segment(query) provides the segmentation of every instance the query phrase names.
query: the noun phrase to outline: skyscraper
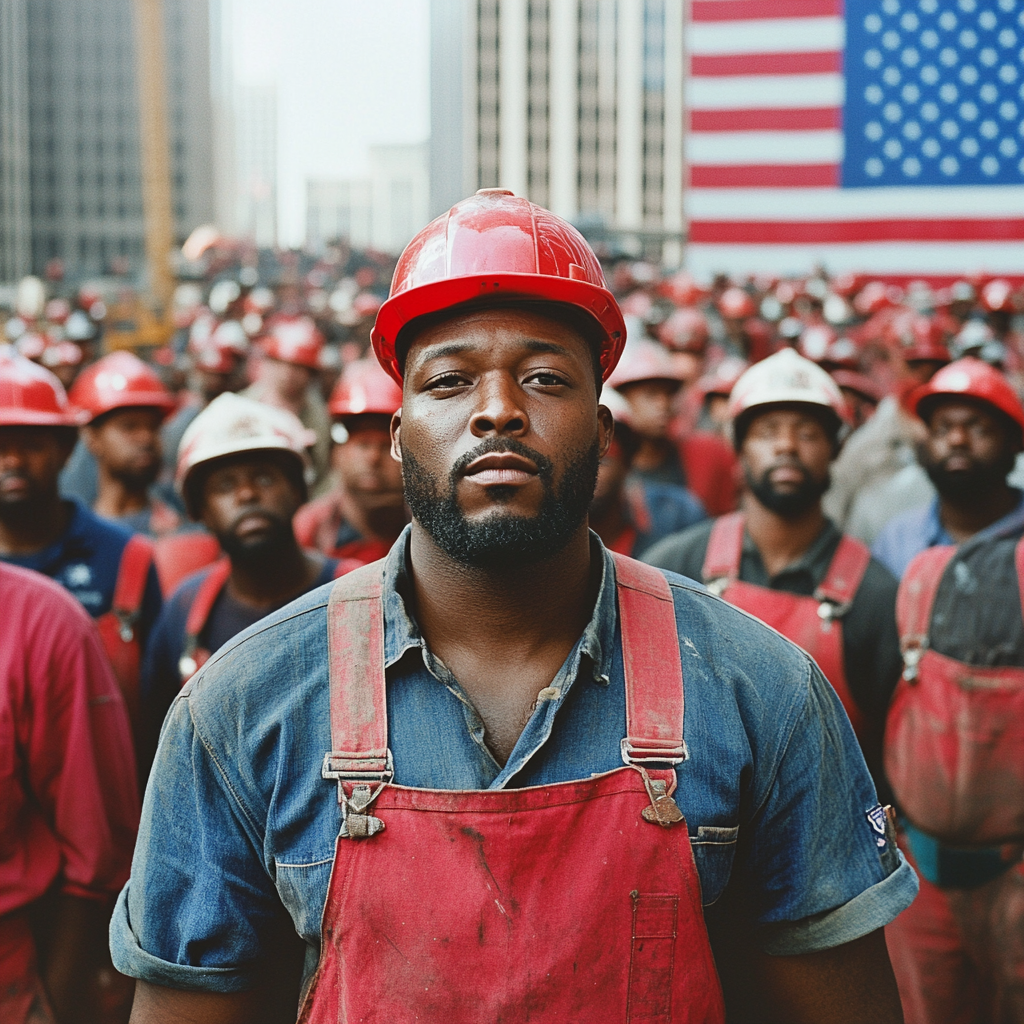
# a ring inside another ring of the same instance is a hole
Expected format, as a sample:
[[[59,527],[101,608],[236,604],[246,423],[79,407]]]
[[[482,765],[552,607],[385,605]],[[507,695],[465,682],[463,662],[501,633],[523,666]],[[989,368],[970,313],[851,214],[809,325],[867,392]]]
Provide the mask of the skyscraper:
[[[17,199],[17,180],[28,180],[29,194],[27,244],[22,230],[0,230],[0,277],[10,278],[29,271],[42,272],[51,260],[60,259],[71,278],[108,272],[114,259],[125,259],[134,277],[143,271],[143,231],[138,100],[132,0],[0,0],[0,111],[5,112],[0,135],[0,192],[5,211]],[[169,139],[176,234],[181,238],[213,216],[212,142],[208,0],[165,0]],[[27,142],[21,151],[13,141],[22,129],[8,130],[7,111],[20,109]],[[25,161],[27,176],[16,173]]]
[[[9,281],[26,272],[31,262],[28,143],[27,20],[27,0],[0,0],[0,281]]]
[[[456,197],[489,186],[504,186],[574,220],[598,224],[657,251],[665,242],[664,259],[678,259],[682,220],[683,162],[683,0],[433,0],[431,26],[431,205],[436,216]]]

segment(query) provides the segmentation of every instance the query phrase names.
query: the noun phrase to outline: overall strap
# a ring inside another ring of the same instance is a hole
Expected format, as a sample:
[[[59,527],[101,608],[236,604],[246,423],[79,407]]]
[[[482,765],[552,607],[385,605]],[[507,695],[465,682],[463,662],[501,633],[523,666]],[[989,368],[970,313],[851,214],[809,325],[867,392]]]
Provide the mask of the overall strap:
[[[112,601],[112,611],[119,621],[121,640],[128,644],[134,637],[134,626],[139,617],[150,567],[153,560],[153,544],[149,538],[140,534],[134,534],[129,539],[122,553]]]
[[[862,542],[843,534],[831,562],[825,578],[815,592],[815,598],[822,602],[829,602],[837,607],[837,614],[842,614],[852,603],[870,561],[870,550]]]
[[[904,661],[903,678],[910,683],[916,680],[918,664],[928,644],[928,636],[933,605],[945,570],[956,553],[956,546],[943,545],[929,548],[919,553],[910,563],[899,586],[896,605],[896,619]]]
[[[719,517],[713,524],[702,570],[703,582],[708,583],[717,580],[733,581],[739,579],[744,526],[744,518],[742,513],[736,512]]]
[[[231,571],[231,564],[228,556],[223,556],[212,565],[198,588],[187,616],[185,632],[186,636],[186,644],[190,643],[194,646],[207,623],[213,607],[227,582]]]
[[[382,560],[358,568],[338,578],[332,587],[328,605],[328,648],[330,691],[331,749],[324,757],[322,777],[339,780],[339,801],[345,804],[347,796],[342,783],[381,782],[393,774],[389,754],[384,663],[384,620],[381,596],[384,564]]]
[[[670,587],[660,571],[628,557],[612,554],[616,571],[625,678],[627,734],[621,743],[624,763],[642,765],[646,763],[677,764],[687,759],[688,755],[683,737],[684,709],[684,691],[678,632]]]

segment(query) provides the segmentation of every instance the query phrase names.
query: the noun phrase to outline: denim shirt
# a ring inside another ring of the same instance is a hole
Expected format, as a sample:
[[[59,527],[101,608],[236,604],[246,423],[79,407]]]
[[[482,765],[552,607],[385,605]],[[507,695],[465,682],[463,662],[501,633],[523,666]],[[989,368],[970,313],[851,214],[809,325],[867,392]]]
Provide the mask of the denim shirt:
[[[329,586],[311,592],[234,639],[185,687],[168,713],[147,792],[130,881],[121,894],[111,926],[111,949],[118,970],[154,983],[183,989],[229,992],[251,988],[274,955],[271,938],[284,924],[306,940],[306,978],[315,965],[340,816],[335,784],[320,777],[323,754],[331,748],[326,629]],[[765,951],[781,955],[809,952],[848,942],[888,923],[914,899],[917,877],[880,831],[877,799],[851,727],[831,687],[806,655],[773,631],[682,577],[666,572],[673,595],[685,683],[684,735],[691,757],[677,768],[677,801],[688,822],[709,928],[725,890],[742,887],[744,912]],[[621,767],[620,740],[625,734],[624,676],[613,561],[594,536],[592,548],[604,571],[592,618],[553,681],[539,693],[535,709],[504,768],[485,746],[483,723],[458,681],[428,647],[409,611],[408,530],[385,561],[383,598],[389,741],[398,785],[439,789],[491,789],[545,785],[579,779]]]

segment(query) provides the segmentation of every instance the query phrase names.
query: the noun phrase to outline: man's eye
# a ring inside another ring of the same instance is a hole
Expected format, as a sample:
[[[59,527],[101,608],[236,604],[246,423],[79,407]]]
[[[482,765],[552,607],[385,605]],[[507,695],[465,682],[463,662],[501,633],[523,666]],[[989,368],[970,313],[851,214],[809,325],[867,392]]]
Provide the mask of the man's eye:
[[[427,385],[427,390],[455,388],[465,385],[467,381],[465,377],[458,373],[453,372],[443,374],[429,381]]]
[[[528,379],[529,382],[535,383],[544,386],[558,386],[566,384],[566,380],[559,375],[551,372],[539,372],[531,375]]]

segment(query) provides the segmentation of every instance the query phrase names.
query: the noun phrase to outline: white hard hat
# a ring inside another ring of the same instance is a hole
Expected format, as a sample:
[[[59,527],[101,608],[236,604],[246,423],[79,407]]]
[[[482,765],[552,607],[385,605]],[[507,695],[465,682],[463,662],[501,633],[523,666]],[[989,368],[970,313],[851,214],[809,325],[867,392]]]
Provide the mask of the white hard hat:
[[[734,441],[742,440],[735,432],[736,420],[760,406],[783,404],[801,404],[827,409],[835,416],[837,429],[849,425],[851,421],[849,408],[839,387],[827,372],[792,349],[786,348],[753,365],[740,376],[730,393],[728,409],[730,419],[733,423]]]
[[[193,420],[184,433],[179,449],[176,481],[191,515],[196,516],[189,493],[189,478],[197,466],[232,454],[260,451],[280,451],[294,456],[303,475],[310,466],[307,450],[316,443],[316,432],[306,428],[294,414],[227,391],[215,399]]]

